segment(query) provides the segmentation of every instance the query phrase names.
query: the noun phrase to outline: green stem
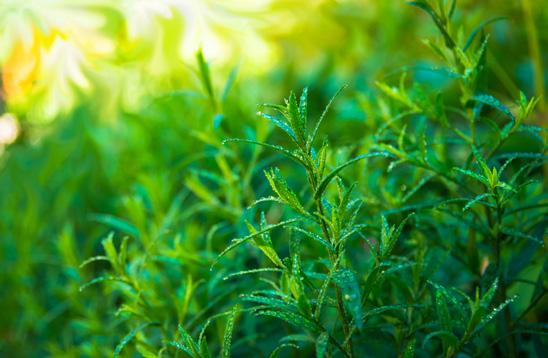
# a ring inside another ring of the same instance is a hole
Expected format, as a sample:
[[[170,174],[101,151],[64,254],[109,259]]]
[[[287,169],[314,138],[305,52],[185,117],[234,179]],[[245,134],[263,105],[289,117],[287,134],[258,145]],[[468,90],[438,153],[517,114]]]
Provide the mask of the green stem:
[[[495,266],[500,285],[498,295],[499,305],[506,301],[507,297],[507,289],[505,279],[501,267],[501,246],[504,235],[501,231],[502,220],[504,213],[504,209],[501,204],[495,188],[493,192],[495,198],[497,219],[496,224],[494,247],[495,251]],[[509,309],[507,306],[504,310],[504,325],[506,329],[506,334],[510,332],[512,328],[511,323],[511,314]],[[507,341],[509,354],[510,357],[517,357],[516,344],[514,337],[510,337]]]
[[[321,197],[316,199],[316,205],[319,215],[320,224],[325,241],[332,243],[337,248],[335,254],[330,254],[330,260],[334,266],[334,264],[339,261],[339,257],[341,254],[340,250],[335,241],[329,233],[324,217],[325,210],[321,201]],[[335,286],[337,301],[337,309],[342,321],[344,335],[347,338],[351,331],[349,321],[345,311],[341,288],[336,285]],[[310,167],[306,168],[309,182],[313,192],[316,192],[317,182],[312,161]],[[348,339],[345,345],[346,352],[350,358],[354,358],[352,339]]]
[[[334,240],[329,233],[327,225],[325,221],[325,211],[320,197],[315,200],[316,207],[318,212],[319,222],[323,235],[326,241],[331,243],[335,246]],[[344,303],[342,299],[342,293],[339,287],[335,285],[337,300],[337,309],[342,321],[345,337],[347,337],[350,332],[350,327],[344,307]],[[316,193],[317,185],[321,178],[317,178],[316,170],[314,163],[309,156],[305,162],[305,169],[307,173],[307,178],[313,194],[315,191]],[[347,357],[352,358],[354,357],[353,352],[352,340],[350,338],[345,344],[345,349],[337,342],[335,338],[330,335],[330,339]],[[340,252],[338,248],[335,254],[330,253],[329,256],[331,262],[334,266],[339,260]]]
[[[324,208],[319,197],[316,201],[317,208],[320,215],[320,221],[323,234],[325,239],[335,245],[337,249],[335,254],[330,254],[330,258],[332,263],[334,264],[338,261],[341,254],[339,248],[331,237],[327,229],[327,225],[324,219]],[[349,321],[344,307],[344,303],[341,288],[335,285],[336,296],[337,300],[337,309],[342,321],[343,329],[344,336],[348,338],[351,332]],[[345,347],[350,357],[354,357],[353,352],[353,345],[351,337],[346,341]]]

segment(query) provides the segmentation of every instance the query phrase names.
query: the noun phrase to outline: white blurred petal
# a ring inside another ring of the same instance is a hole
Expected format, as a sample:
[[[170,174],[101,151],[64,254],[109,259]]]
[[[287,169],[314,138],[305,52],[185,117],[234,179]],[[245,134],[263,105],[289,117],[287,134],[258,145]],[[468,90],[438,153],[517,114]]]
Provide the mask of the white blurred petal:
[[[148,0],[126,0],[122,2],[120,9],[126,20],[128,34],[130,39],[135,39],[141,36],[145,36],[149,35],[153,32],[155,19],[156,17],[171,18],[172,12],[169,0],[156,0],[152,1]]]
[[[4,113],[0,118],[0,146],[5,145],[11,144],[16,140],[18,136],[20,131],[20,127],[17,119],[14,114],[8,113]]]

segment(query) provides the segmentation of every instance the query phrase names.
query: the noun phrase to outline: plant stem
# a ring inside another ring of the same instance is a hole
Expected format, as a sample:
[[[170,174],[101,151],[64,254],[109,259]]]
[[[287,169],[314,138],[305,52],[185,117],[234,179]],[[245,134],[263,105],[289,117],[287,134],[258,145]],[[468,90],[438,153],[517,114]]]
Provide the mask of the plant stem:
[[[335,241],[329,233],[324,217],[325,210],[321,201],[321,196],[315,200],[317,209],[319,214],[320,225],[322,230],[323,235],[326,241],[332,243],[336,248],[336,254],[330,254],[330,260],[333,265],[339,261],[339,257],[341,254],[340,250]],[[347,338],[351,331],[349,322],[346,313],[341,289],[335,283],[335,288],[337,300],[337,309],[342,321],[344,335]],[[311,167],[306,168],[310,185],[313,193],[317,190],[316,186],[315,173],[311,160]],[[345,347],[349,357],[354,358],[352,340],[351,338],[346,342]]]
[[[504,236],[501,231],[502,219],[504,213],[504,209],[501,204],[495,188],[493,192],[495,198],[497,219],[495,229],[496,227],[496,232],[494,245],[495,251],[495,267],[500,284],[499,288],[498,297],[499,304],[502,304],[507,299],[506,284],[505,279],[501,267],[501,242]],[[510,333],[512,328],[511,323],[511,315],[509,307],[504,307],[504,325],[506,330],[506,334]],[[516,346],[514,337],[510,336],[507,341],[508,345],[509,355],[511,357],[517,357]]]
[[[342,321],[343,329],[344,336],[348,338],[351,332],[349,321],[345,311],[343,298],[341,289],[335,284],[335,288],[337,300],[337,309]],[[333,238],[329,234],[324,218],[324,208],[319,197],[316,201],[317,209],[320,214],[320,221],[323,234],[325,239],[335,245]],[[346,342],[345,347],[350,357],[354,357],[353,352],[353,346],[351,336]],[[338,261],[339,257],[341,254],[340,250],[337,245],[336,254],[330,254],[330,259],[333,264]]]

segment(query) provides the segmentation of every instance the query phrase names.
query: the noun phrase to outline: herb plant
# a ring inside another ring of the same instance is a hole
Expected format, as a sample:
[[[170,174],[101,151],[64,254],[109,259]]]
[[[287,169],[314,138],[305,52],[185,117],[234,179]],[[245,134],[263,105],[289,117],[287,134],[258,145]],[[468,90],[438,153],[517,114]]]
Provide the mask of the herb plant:
[[[0,229],[11,234],[1,241],[4,252],[18,254],[6,266],[16,272],[0,281],[11,292],[0,295],[7,306],[23,312],[17,320],[8,310],[2,324],[0,351],[12,356],[229,357],[542,357],[546,349],[546,193],[544,188],[546,164],[542,90],[531,96],[513,87],[491,52],[489,29],[505,19],[487,19],[471,30],[465,25],[455,0],[416,0],[409,3],[437,35],[422,42],[430,52],[428,66],[405,67],[376,77],[373,85],[364,89],[361,74],[351,73],[358,79],[327,81],[325,72],[312,79],[291,79],[291,67],[263,79],[258,96],[271,97],[290,92],[282,104],[263,104],[254,115],[254,87],[238,86],[234,69],[221,84],[200,50],[196,57],[196,92],[173,91],[153,98],[137,113],[125,113],[124,121],[108,130],[76,119],[89,115],[83,107],[65,127],[36,147],[13,152],[0,179],[0,211],[6,214]],[[508,87],[500,91],[491,81],[495,71]],[[24,188],[19,196],[9,196],[6,189],[18,183]],[[35,162],[36,176],[27,176],[25,161]],[[25,347],[26,340],[40,343],[40,348]],[[57,153],[53,162],[40,153]],[[64,164],[80,171],[59,171]],[[305,87],[299,94],[288,88]],[[41,279],[45,288],[35,289]]]

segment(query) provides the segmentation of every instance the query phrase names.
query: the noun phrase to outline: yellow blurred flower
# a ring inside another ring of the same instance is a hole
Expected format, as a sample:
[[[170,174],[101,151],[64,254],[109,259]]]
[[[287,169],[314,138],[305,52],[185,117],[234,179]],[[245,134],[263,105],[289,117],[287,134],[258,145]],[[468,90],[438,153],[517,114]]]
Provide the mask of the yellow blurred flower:
[[[0,3],[0,30],[4,34],[0,41],[0,60],[2,60],[2,78],[4,90],[8,103],[18,108],[26,108],[28,112],[47,119],[72,108],[76,99],[72,85],[78,89],[89,89],[89,83],[84,74],[86,66],[91,64],[85,58],[100,57],[111,53],[114,48],[112,41],[101,35],[99,31],[104,24],[102,17],[86,8],[86,1],[64,2],[57,0],[5,0]]]
[[[37,75],[39,68],[40,56],[41,50],[40,41],[33,41],[31,45],[26,45],[22,42],[15,44],[9,56],[3,65],[2,80],[4,87],[4,92],[9,99],[15,99],[19,98],[29,91]],[[38,32],[34,37],[35,39],[39,36]]]
[[[225,69],[239,63],[246,74],[257,74],[268,70],[281,60],[289,40],[297,43],[299,55],[316,40],[326,44],[333,35],[333,27],[327,26],[318,9],[329,0],[309,0],[302,2],[286,0],[19,0],[0,0],[0,61],[4,91],[9,108],[36,120],[50,119],[73,108],[84,94],[93,100],[104,98],[110,107],[115,108],[112,98],[131,97],[133,104],[148,94],[148,88],[157,89],[157,84],[170,82],[170,78],[182,78],[182,63],[194,65],[196,52],[201,48],[207,60],[212,62],[215,68]],[[319,37],[311,39],[308,32],[303,39],[302,32],[313,28]],[[128,86],[132,88],[132,93],[128,93]]]

